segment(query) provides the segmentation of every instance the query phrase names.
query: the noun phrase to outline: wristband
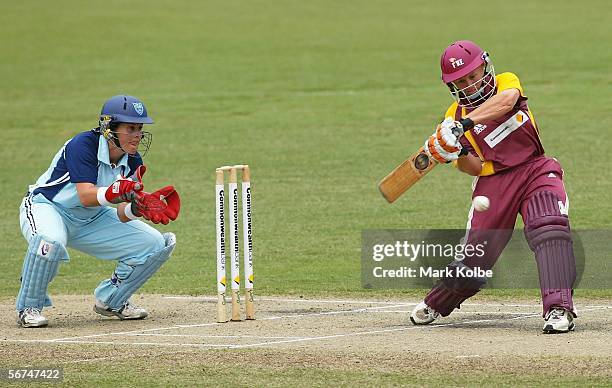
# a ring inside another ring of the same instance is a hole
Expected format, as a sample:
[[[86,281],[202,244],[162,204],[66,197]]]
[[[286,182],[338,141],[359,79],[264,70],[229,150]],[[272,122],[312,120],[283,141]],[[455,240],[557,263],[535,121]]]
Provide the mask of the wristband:
[[[460,122],[464,130],[464,131],[472,129],[474,126],[474,121],[469,118],[464,118],[466,119],[462,119]]]
[[[109,206],[114,205],[106,199],[105,194],[108,189],[108,187],[99,187],[97,191],[97,201],[99,202],[100,206]]]
[[[134,214],[134,213],[132,210],[133,203],[129,203],[124,209],[124,213],[127,218],[131,220],[134,220],[138,218],[138,216]]]

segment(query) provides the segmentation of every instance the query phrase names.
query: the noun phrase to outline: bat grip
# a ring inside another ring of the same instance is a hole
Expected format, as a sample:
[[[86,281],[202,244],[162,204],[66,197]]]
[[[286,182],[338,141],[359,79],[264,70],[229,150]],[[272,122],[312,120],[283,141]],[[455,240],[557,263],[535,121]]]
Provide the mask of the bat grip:
[[[462,136],[464,133],[464,131],[462,127],[454,127],[452,130],[453,134],[458,138]]]
[[[453,134],[458,138],[462,136],[463,135],[465,130],[469,130],[474,127],[474,121],[469,118],[467,118],[460,121],[460,125],[457,126],[452,129]]]

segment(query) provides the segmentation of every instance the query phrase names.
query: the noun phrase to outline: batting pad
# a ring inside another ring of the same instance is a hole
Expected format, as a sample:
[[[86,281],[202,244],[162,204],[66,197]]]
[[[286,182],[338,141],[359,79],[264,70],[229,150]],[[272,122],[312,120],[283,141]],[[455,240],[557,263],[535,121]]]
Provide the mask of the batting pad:
[[[576,277],[576,267],[573,246],[568,217],[561,214],[557,197],[554,193],[545,191],[536,194],[531,198],[528,208],[528,221],[525,227],[525,234],[530,247],[535,253],[544,308],[544,315],[554,306],[565,307],[568,311],[573,311],[572,290]]]
[[[22,272],[21,288],[17,297],[16,306],[17,311],[21,311],[27,307],[32,307],[40,309],[51,305],[51,301],[47,294],[48,285],[57,273],[60,261],[68,261],[68,254],[64,246],[57,242],[46,240],[42,235],[35,235],[30,241],[24,261]]]
[[[171,255],[176,245],[176,236],[172,233],[164,233],[165,247],[161,250],[149,256],[144,264],[134,267],[127,277],[123,279],[119,278],[116,279],[117,288],[108,299],[104,301],[107,306],[114,310],[119,310],[123,305],[133,294],[137,290],[156,272]]]

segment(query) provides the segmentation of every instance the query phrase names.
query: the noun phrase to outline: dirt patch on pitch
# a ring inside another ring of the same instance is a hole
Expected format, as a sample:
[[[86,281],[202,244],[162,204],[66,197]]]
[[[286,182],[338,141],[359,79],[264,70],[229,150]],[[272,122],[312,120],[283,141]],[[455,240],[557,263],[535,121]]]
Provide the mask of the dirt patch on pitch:
[[[92,310],[93,299],[89,296],[63,296],[55,298],[56,307],[44,311],[51,325],[43,329],[23,329],[16,326],[12,301],[4,300],[0,306],[1,326],[0,364],[4,365],[52,363],[57,364],[92,363],[112,363],[124,359],[132,361],[138,360],[160,366],[176,363],[220,365],[248,363],[266,368],[282,369],[290,365],[358,370],[365,368],[381,371],[416,370],[443,370],[459,374],[471,372],[567,374],[579,375],[612,376],[612,359],[608,345],[611,341],[612,309],[605,301],[577,300],[580,313],[576,332],[557,335],[541,335],[541,311],[537,300],[507,301],[473,300],[451,315],[438,321],[433,326],[415,327],[408,322],[407,315],[416,301],[356,300],[349,301],[309,300],[298,298],[261,298],[256,302],[258,320],[220,324],[215,323],[215,298],[169,297],[155,295],[140,295],[134,301],[149,309],[150,317],[141,321],[122,321],[97,316]]]

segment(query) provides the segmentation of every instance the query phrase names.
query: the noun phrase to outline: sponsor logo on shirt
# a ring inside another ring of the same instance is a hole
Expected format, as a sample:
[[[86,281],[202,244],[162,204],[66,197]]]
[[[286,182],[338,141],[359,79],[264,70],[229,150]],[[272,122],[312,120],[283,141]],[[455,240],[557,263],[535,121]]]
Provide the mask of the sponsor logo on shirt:
[[[477,135],[479,134],[486,129],[487,126],[482,124],[478,124],[474,126],[473,132]]]
[[[493,148],[529,120],[529,116],[522,111],[518,111],[518,112],[509,118],[488,134],[483,138],[489,147]]]

